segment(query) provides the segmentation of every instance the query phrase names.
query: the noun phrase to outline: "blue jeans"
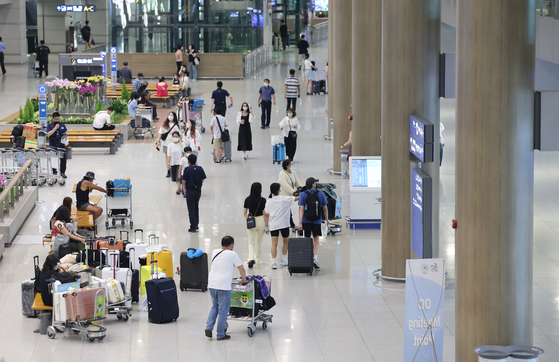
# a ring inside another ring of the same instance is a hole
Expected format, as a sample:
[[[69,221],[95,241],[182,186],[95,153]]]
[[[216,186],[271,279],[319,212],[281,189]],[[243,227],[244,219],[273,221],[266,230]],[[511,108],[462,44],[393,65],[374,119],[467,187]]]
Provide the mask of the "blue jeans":
[[[213,304],[207,320],[206,329],[213,330],[215,324],[217,319],[217,338],[223,338],[225,335],[225,330],[227,323],[227,317],[229,313],[231,301],[231,290],[221,290],[209,288],[211,299]]]
[[[197,67],[193,62],[189,62],[189,78],[192,79],[197,79]]]

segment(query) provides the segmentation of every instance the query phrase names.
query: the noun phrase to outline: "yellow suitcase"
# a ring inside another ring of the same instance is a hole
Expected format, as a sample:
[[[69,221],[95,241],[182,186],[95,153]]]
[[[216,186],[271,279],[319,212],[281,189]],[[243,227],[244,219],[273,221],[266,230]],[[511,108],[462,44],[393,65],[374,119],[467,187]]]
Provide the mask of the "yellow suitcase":
[[[174,273],[172,255],[172,251],[165,250],[159,253],[149,253],[147,256],[147,260],[146,265],[151,265],[152,260],[157,261],[157,265],[166,276],[173,278]]]

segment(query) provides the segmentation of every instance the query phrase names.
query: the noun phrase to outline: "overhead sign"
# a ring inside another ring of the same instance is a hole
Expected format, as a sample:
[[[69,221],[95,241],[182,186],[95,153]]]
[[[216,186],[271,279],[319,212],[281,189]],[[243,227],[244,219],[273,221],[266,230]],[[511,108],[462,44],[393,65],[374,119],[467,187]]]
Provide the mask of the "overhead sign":
[[[45,85],[39,85],[38,87],[39,99],[39,125],[42,127],[46,127],[47,123],[47,86]]]
[[[443,259],[406,260],[405,318],[404,355],[404,362],[421,361],[443,361],[444,310],[445,288],[445,263]]]
[[[415,115],[410,115],[410,136],[409,149],[410,153],[422,162],[433,162],[434,158],[434,125],[422,117]]]
[[[432,256],[432,180],[430,176],[422,170],[414,168],[411,173],[411,241],[412,253],[416,253],[412,257],[421,259],[426,258],[431,258]]]
[[[56,10],[58,12],[96,12],[96,6],[94,5],[57,5]]]

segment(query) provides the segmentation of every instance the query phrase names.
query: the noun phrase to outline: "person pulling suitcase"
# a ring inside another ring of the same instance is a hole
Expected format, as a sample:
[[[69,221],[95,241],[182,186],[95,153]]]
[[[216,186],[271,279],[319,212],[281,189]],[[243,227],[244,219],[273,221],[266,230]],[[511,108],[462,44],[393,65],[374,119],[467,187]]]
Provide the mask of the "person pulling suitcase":
[[[326,222],[329,227],[327,200],[325,194],[321,191],[316,190],[318,179],[311,177],[306,180],[307,191],[301,193],[298,204],[300,209],[299,216],[299,225],[298,229],[303,231],[306,238],[313,236],[314,249],[313,252],[314,268],[320,269],[318,260],[319,238],[322,234],[322,216],[320,210],[322,207]]]

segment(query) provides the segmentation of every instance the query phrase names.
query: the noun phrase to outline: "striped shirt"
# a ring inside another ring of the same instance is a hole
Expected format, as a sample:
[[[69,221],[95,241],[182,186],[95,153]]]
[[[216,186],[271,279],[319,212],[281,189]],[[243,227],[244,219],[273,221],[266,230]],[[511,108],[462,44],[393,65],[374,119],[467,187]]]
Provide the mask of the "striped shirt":
[[[300,85],[298,78],[294,77],[289,77],[285,79],[285,84],[287,87],[286,97],[289,98],[297,98],[298,96],[298,88]]]

